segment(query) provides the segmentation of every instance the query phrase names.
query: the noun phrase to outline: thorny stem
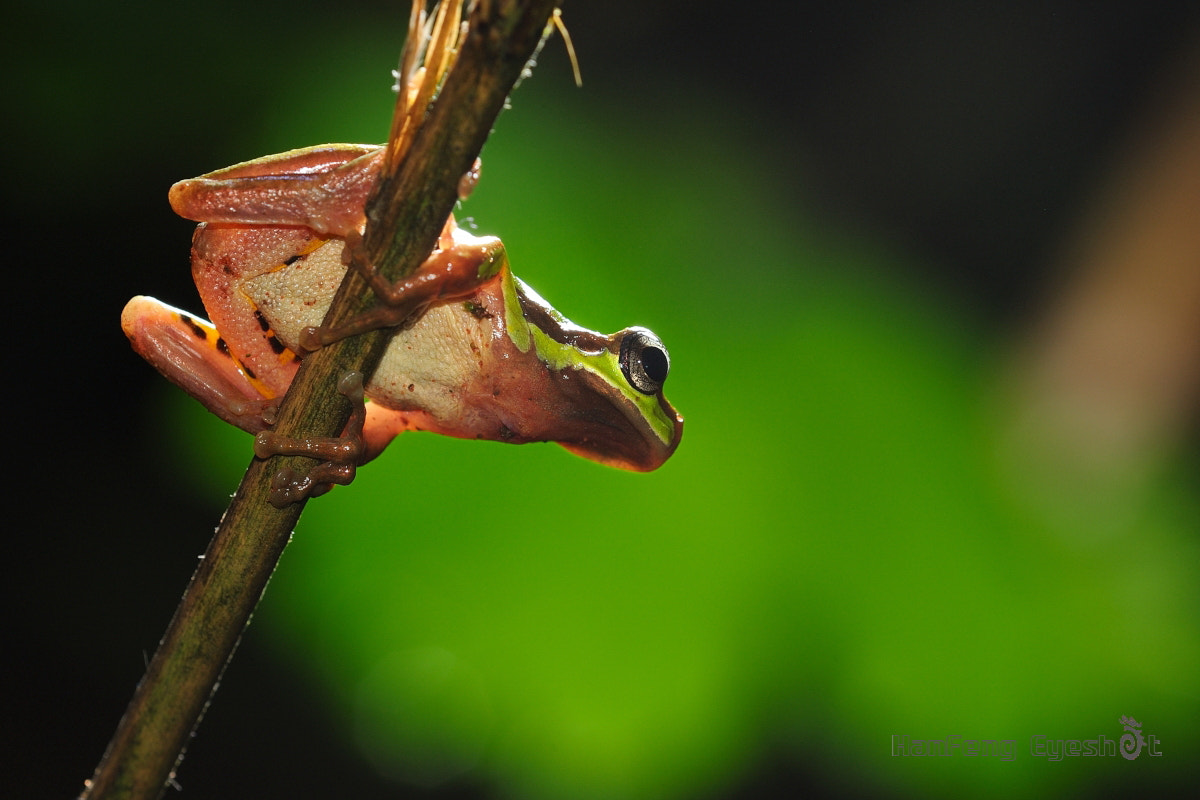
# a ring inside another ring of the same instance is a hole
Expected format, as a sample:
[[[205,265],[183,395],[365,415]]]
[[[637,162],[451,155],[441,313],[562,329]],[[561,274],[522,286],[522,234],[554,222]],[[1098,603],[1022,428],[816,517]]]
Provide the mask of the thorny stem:
[[[303,502],[277,509],[269,501],[273,476],[286,467],[302,473],[313,465],[312,458],[278,456],[251,463],[100,763],[81,797],[87,800],[159,797],[173,776],[187,742],[198,723],[303,509]],[[459,178],[470,169],[507,98],[539,43],[557,0],[478,0],[471,7],[468,30],[431,111],[416,131],[406,157],[390,166],[367,205],[368,220],[361,255],[392,281],[413,272],[431,251],[455,201]],[[337,436],[344,428],[351,410],[349,401],[337,391],[339,378],[353,369],[371,376],[387,342],[388,331],[376,331],[340,341],[305,358],[279,410],[276,432],[293,437]],[[356,270],[348,270],[324,323],[340,325],[374,303],[365,281]]]

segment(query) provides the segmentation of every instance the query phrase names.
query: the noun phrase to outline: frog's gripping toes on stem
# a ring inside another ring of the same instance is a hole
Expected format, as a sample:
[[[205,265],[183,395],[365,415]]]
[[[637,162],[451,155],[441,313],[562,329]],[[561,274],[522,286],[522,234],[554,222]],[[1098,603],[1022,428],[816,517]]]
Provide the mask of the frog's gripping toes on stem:
[[[296,439],[284,437],[272,431],[262,431],[257,434],[254,445],[255,456],[264,459],[277,455],[302,455],[325,460],[302,476],[287,468],[281,469],[272,480],[270,501],[279,508],[321,493],[335,484],[348,485],[355,477],[357,465],[361,462],[364,446],[363,432],[365,420],[365,408],[362,373],[350,370],[339,379],[338,392],[352,401],[351,416],[341,437],[319,437]]]
[[[469,235],[448,220],[436,248],[417,272],[385,294],[386,305],[345,331],[322,332],[319,327],[345,272],[347,240],[356,240],[364,223],[363,206],[382,164],[380,147],[360,145],[326,145],[265,157],[174,185],[169,198],[180,215],[199,221],[192,247],[192,271],[211,323],[147,297],[133,297],[122,314],[122,325],[136,352],[220,417],[255,434],[268,428],[273,407],[285,393],[308,346],[377,327],[396,326],[381,363],[366,382],[361,449],[348,458],[359,463],[375,457],[400,431],[427,430],[453,436],[511,442],[556,441],[575,453],[609,465],[642,471],[656,469],[676,450],[683,422],[662,394],[670,359],[661,341],[645,328],[629,328],[608,337],[573,325],[512,274],[499,239]],[[346,476],[333,470],[320,483]]]

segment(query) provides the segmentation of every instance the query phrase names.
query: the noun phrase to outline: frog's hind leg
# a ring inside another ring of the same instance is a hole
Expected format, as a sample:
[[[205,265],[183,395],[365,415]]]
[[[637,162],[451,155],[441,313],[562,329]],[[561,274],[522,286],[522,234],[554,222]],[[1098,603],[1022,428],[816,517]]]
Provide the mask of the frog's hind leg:
[[[207,321],[150,297],[138,296],[129,301],[122,313],[122,327],[135,351],[173,382],[199,401],[214,414],[248,432],[257,433],[269,426],[264,416],[278,401],[263,396],[238,366],[217,330]]]

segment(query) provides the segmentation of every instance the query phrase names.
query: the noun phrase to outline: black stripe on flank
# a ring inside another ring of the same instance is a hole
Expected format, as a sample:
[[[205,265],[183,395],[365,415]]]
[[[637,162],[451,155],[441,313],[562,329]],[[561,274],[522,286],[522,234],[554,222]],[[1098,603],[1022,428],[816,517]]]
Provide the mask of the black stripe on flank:
[[[201,326],[190,316],[180,312],[179,319],[190,329],[193,334],[202,339],[207,340],[207,331]]]
[[[524,315],[531,325],[539,329],[557,343],[590,353],[596,353],[609,349],[609,337],[577,326],[565,320],[560,322],[561,317],[556,318],[551,309],[531,300],[521,291],[518,283],[518,296]]]

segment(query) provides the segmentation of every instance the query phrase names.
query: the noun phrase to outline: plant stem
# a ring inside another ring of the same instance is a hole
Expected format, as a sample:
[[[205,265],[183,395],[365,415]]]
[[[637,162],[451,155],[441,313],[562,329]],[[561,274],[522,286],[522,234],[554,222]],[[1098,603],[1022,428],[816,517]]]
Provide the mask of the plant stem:
[[[168,784],[283,550],[302,511],[302,502],[278,510],[268,502],[273,475],[287,467],[303,474],[313,465],[311,458],[279,456],[252,461],[96,771],[82,795],[86,800],[159,797]],[[430,253],[456,200],[459,178],[470,169],[509,94],[539,42],[557,0],[478,0],[471,9],[468,32],[440,93],[404,160],[384,176],[368,204],[364,253],[386,278],[393,281],[414,271]],[[380,330],[342,340],[305,358],[279,410],[276,432],[293,437],[337,436],[344,429],[351,410],[350,402],[336,391],[339,378],[352,369],[371,376],[387,344],[389,331]],[[375,303],[363,277],[349,269],[324,324],[341,324]]]

